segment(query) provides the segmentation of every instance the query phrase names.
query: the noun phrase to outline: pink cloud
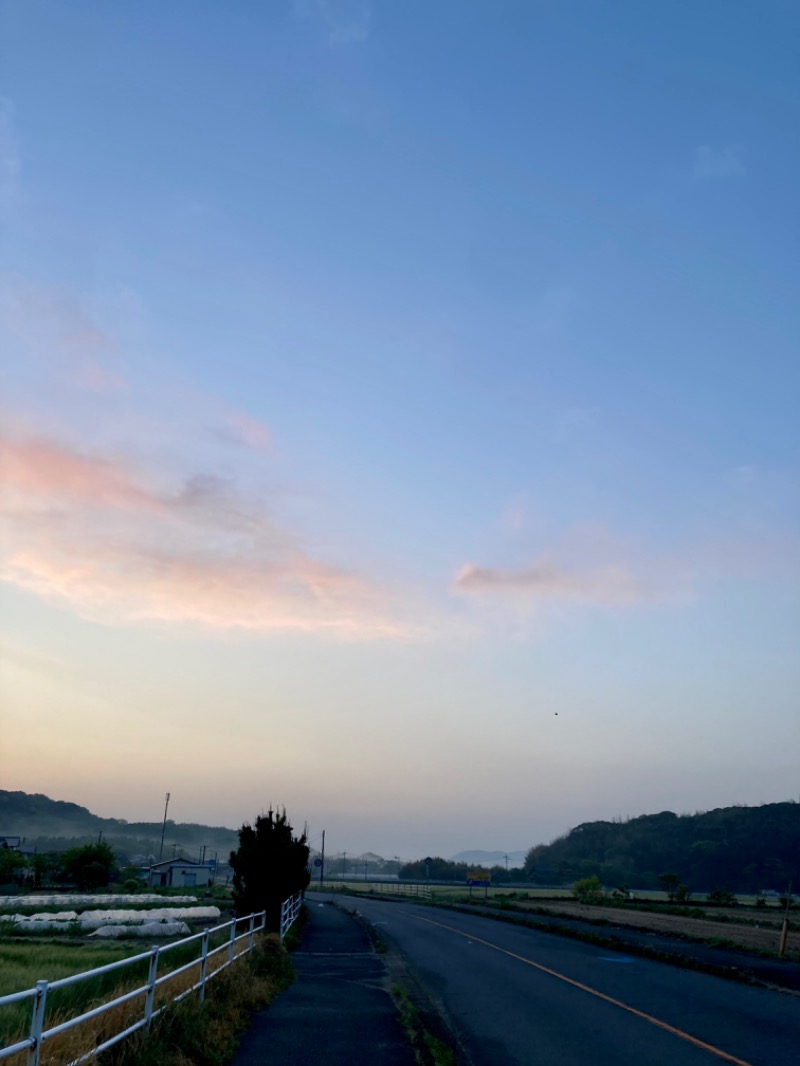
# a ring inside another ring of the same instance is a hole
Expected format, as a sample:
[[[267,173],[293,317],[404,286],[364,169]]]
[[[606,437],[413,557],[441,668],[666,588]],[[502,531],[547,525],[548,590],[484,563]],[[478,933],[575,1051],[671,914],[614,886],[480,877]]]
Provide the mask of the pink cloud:
[[[611,605],[633,604],[651,598],[652,594],[645,583],[624,567],[608,565],[584,571],[564,569],[547,560],[541,560],[527,569],[505,570],[481,567],[468,563],[459,572],[455,581],[455,590],[463,594],[512,596],[529,601],[562,600]]]
[[[103,546],[89,539],[81,542],[70,541],[68,552],[53,542],[26,548],[14,554],[0,571],[0,577],[49,600],[66,602],[84,616],[100,621],[116,623],[137,622],[192,623],[218,629],[323,632],[358,638],[400,637],[408,634],[407,629],[387,616],[374,590],[354,575],[331,568],[321,573],[319,565],[301,556],[278,562],[263,563],[251,558],[227,559],[216,557],[184,558],[177,554],[143,550],[135,545],[119,541]]]
[[[92,360],[86,360],[76,369],[75,376],[76,383],[83,388],[95,393],[102,394],[123,390],[128,387],[128,382],[122,375]]]
[[[271,437],[267,426],[259,420],[243,412],[233,411],[227,415],[226,421],[240,442],[255,450],[262,451],[268,451],[271,447]]]
[[[399,621],[389,593],[363,577],[307,554],[291,533],[267,515],[258,501],[241,498],[234,483],[210,476],[194,476],[171,492],[152,490],[123,463],[80,454],[55,442],[41,439],[5,441],[0,461],[4,475],[3,544],[7,549],[0,565],[0,578],[50,601],[63,603],[83,616],[111,624],[140,623],[198,624],[219,629],[324,632],[360,639],[409,636],[411,629]]]
[[[153,495],[136,484],[122,465],[103,459],[88,457],[40,437],[17,440],[0,438],[0,471],[7,487],[13,486],[29,496],[52,500],[68,497],[85,503],[106,506],[152,510],[160,505]]]

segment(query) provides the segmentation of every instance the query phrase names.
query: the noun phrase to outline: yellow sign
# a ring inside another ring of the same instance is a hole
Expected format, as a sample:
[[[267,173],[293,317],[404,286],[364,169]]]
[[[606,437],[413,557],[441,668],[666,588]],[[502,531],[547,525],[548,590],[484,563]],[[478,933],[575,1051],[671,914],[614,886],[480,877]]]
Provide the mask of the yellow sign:
[[[467,884],[472,885],[489,886],[491,883],[491,871],[478,868],[467,871]]]

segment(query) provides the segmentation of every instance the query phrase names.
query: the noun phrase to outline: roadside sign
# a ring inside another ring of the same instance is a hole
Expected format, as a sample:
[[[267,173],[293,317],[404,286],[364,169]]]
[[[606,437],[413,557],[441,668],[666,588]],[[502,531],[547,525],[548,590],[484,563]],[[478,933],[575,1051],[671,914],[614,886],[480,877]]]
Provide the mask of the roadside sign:
[[[320,867],[322,864],[322,860],[319,858],[315,858],[313,864],[316,867]]]
[[[479,868],[467,871],[467,885],[472,886],[490,887],[491,883],[491,871]]]

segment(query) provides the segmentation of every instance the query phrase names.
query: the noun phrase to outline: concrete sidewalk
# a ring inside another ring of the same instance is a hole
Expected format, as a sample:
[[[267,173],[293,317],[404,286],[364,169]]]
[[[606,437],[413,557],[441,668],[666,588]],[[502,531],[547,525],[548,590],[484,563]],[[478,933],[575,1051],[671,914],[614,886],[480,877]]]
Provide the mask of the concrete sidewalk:
[[[378,1063],[382,1066],[415,1066],[415,1055],[399,1022],[389,991],[389,983],[381,956],[376,954],[362,926],[349,914],[338,907],[318,900],[307,900],[309,920],[304,930],[301,948],[291,955],[296,974],[295,983],[266,1009],[256,1015],[231,1066],[320,1066],[351,1066],[355,1063]]]

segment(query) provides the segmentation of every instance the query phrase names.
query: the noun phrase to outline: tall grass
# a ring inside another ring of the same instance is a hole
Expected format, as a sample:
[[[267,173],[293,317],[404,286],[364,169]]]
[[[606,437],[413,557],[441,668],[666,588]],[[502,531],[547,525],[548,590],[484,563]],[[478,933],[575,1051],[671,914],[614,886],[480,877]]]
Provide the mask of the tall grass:
[[[99,1061],[100,1066],[222,1066],[229,1061],[235,1052],[242,1034],[249,1026],[252,1014],[268,1005],[293,979],[293,971],[287,951],[274,933],[261,938],[250,954],[223,971],[207,987],[205,1003],[201,1003],[197,996],[191,996],[169,1008],[155,1021],[149,1034],[137,1033],[103,1054]]]
[[[108,964],[141,952],[142,945],[79,944],[0,942],[0,996],[35,987],[38,980],[53,981]],[[48,996],[47,1024],[54,1024],[53,1019],[78,1014],[89,1006],[108,998],[120,982],[120,973],[110,973],[77,985],[55,991]],[[0,1047],[9,1045],[28,1035],[31,1017],[32,1001],[27,1000],[0,1008]]]
[[[45,979],[51,982],[147,952],[146,944],[80,944],[0,943],[0,995],[34,987],[38,980]],[[45,1030],[146,983],[150,961],[145,958],[129,967],[94,977],[67,987],[48,991]],[[134,999],[43,1043],[43,1064],[68,1062],[101,1043],[143,1016],[144,998],[144,992]],[[169,950],[159,960],[159,977],[196,958],[196,964],[184,973],[166,981],[156,991],[155,1007],[166,1005],[178,994],[199,980],[200,972],[200,941]],[[32,1005],[31,1000],[0,1008],[0,1047],[11,1045],[29,1034]],[[209,960],[208,974],[213,974],[228,958],[226,950]],[[211,949],[228,942],[228,932],[221,932],[211,937]],[[237,944],[237,953],[243,953],[245,941]],[[11,1063],[24,1061],[22,1054]]]

